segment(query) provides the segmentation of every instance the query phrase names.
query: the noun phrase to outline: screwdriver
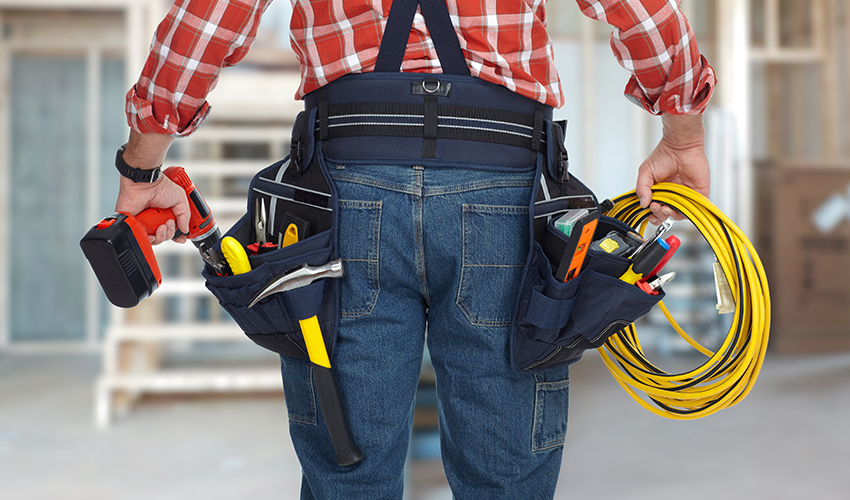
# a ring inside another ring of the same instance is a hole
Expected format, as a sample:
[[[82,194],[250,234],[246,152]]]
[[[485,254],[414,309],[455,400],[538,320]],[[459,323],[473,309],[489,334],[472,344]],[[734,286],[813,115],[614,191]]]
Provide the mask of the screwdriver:
[[[645,276],[651,276],[650,272],[654,270],[664,258],[670,249],[670,245],[665,240],[659,239],[655,239],[644,248],[633,260],[632,264],[626,272],[620,276],[621,280],[631,284],[635,284]]]
[[[233,275],[243,274],[251,271],[251,265],[245,249],[235,238],[228,236],[221,240],[221,250],[231,270]]]
[[[651,271],[649,275],[653,275],[658,274],[661,270],[669,261],[673,255],[677,250],[680,246],[681,242],[679,238],[674,235],[672,235],[667,238],[664,241],[669,245],[669,249],[665,255],[652,271]]]

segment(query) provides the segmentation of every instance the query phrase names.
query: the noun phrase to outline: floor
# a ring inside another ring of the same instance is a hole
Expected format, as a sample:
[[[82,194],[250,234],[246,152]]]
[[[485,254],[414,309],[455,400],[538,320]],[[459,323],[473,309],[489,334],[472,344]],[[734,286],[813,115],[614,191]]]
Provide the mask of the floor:
[[[92,406],[93,383],[100,367],[97,355],[0,355],[0,498],[11,500],[83,500],[297,498],[301,472],[288,439],[285,407],[281,397],[200,398],[143,400],[130,414],[108,430],[97,430],[93,424]],[[850,498],[850,354],[809,357],[769,356],[755,390],[738,406],[701,420],[680,422],[659,418],[637,405],[614,381],[595,353],[589,353],[572,371],[570,427],[556,499],[640,500],[691,499],[836,500]],[[438,459],[412,459],[408,475],[407,500],[451,500]]]

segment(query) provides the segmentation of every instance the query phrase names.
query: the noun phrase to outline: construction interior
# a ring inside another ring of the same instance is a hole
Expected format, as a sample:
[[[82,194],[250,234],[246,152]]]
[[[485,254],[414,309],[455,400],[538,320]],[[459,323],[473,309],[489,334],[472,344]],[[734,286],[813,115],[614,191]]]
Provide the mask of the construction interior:
[[[155,28],[172,2],[166,0],[0,0],[0,236],[0,466],[0,499],[297,498],[301,474],[289,437],[278,358],[250,342],[205,288],[195,247],[166,243],[155,248],[164,275],[162,288],[134,309],[111,307],[79,249],[79,240],[89,227],[113,210],[119,175],[111,164],[116,147],[127,141],[123,96],[137,78]],[[569,430],[557,498],[639,499],[692,498],[844,499],[850,486],[850,435],[841,430],[850,413],[850,184],[850,0],[684,0],[680,3],[720,81],[705,116],[713,201],[750,236],[766,268],[773,307],[770,349],[761,377],[746,402],[700,421],[675,422],[656,417],[633,403],[591,350],[572,370]],[[294,100],[299,68],[288,42],[289,2],[277,0],[265,15],[255,46],[239,66],[225,70],[209,100],[214,110],[202,129],[172,146],[167,163],[184,166],[207,200],[223,231],[245,213],[248,184],[253,174],[288,154],[291,124],[303,104]],[[570,122],[567,139],[571,171],[605,199],[633,190],[637,167],[660,138],[660,121],[621,97],[628,76],[609,52],[609,26],[583,18],[574,2],[551,0],[546,7],[566,103],[555,115]],[[711,251],[688,221],[676,226],[684,247],[670,264],[678,273],[665,302],[684,329],[707,346],[720,345],[732,319],[717,313]],[[451,499],[440,465],[433,377],[426,355],[420,384],[407,478],[407,499]],[[636,324],[644,348],[673,371],[702,362],[656,309]]]

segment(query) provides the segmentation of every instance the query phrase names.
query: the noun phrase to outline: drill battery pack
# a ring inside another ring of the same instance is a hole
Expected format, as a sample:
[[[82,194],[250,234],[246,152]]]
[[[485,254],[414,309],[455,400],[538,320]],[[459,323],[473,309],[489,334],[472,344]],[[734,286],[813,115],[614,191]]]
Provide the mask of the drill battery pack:
[[[105,218],[91,228],[81,240],[80,245],[109,301],[116,306],[124,308],[134,307],[154,292],[161,283],[162,277],[145,229],[135,218],[122,213],[118,213]]]

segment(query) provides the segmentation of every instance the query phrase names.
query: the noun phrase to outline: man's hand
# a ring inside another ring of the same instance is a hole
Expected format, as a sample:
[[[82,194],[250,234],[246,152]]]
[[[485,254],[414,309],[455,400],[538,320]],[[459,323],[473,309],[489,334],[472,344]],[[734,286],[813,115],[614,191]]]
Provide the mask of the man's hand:
[[[670,207],[651,201],[652,197],[651,187],[660,182],[672,182],[687,186],[706,196],[710,190],[710,170],[705,151],[705,134],[701,115],[676,115],[666,114],[662,116],[663,135],[659,143],[639,168],[636,190],[642,208],[649,207],[653,214],[648,219],[652,224],[657,225],[671,215],[677,219],[682,219],[681,215]]]
[[[136,215],[145,209],[151,207],[172,210],[176,220],[169,220],[158,228],[155,235],[150,237],[152,244],[158,244],[173,238],[178,228],[184,233],[188,233],[190,212],[187,198],[184,190],[162,174],[157,181],[151,184],[143,183],[135,183],[129,179],[121,177],[118,197],[116,203],[116,211]],[[123,157],[125,162],[134,168],[151,169],[160,166],[173,139],[169,136],[156,134],[140,134],[132,130]],[[175,241],[186,242],[185,235]]]
[[[120,182],[119,193],[115,208],[117,212],[124,212],[135,215],[150,207],[161,208],[171,208],[176,220],[170,219],[164,224],[157,228],[155,236],[150,237],[151,243],[155,245],[174,238],[178,226],[183,233],[189,233],[188,224],[190,213],[187,197],[184,190],[162,174],[154,184],[136,183],[129,179],[122,177]],[[175,240],[182,243],[186,241],[185,235]]]

